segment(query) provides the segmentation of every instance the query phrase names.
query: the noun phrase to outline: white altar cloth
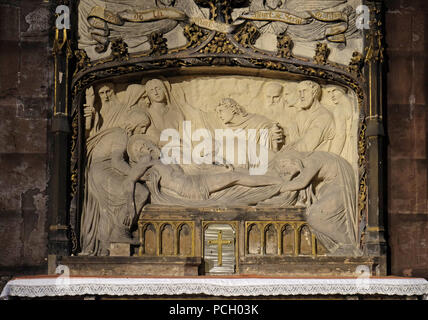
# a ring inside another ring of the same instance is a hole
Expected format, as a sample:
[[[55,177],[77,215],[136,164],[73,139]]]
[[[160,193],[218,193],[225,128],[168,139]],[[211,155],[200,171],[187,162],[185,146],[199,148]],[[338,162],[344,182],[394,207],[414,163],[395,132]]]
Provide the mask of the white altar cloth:
[[[240,278],[226,277],[218,278],[214,277],[172,278],[134,277],[130,278],[124,277],[111,278],[95,277],[66,277],[62,276],[52,277],[40,276],[42,277],[17,278],[8,282],[4,288],[0,296],[3,300],[12,297],[39,297],[96,295],[120,296],[153,295],[157,296],[166,295],[170,296],[191,295],[230,296],[276,296],[299,295],[371,295],[422,296],[425,300],[428,296],[428,281],[421,278],[396,278],[392,277],[376,278],[333,278],[329,279],[321,278]]]

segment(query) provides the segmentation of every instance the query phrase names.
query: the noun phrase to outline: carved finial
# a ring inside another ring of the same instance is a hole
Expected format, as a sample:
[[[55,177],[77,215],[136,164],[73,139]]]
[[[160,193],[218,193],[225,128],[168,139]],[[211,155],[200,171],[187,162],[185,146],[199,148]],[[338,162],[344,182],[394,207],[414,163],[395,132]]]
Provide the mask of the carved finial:
[[[128,49],[128,45],[120,38],[116,38],[118,39],[113,39],[111,42],[111,55],[113,56],[113,60],[117,60],[121,61],[130,59],[129,58]]]
[[[247,47],[251,45],[254,45],[260,35],[260,33],[256,26],[252,23],[250,22],[246,22],[243,27],[235,34],[234,39],[239,42],[242,46]]]
[[[315,63],[323,65],[327,64],[327,60],[330,53],[330,49],[328,48],[326,43],[317,43],[316,48],[315,55],[314,57]]]
[[[76,68],[74,74],[76,74],[80,71],[91,66],[90,60],[85,50],[79,49],[74,51],[74,54],[76,58]]]
[[[355,51],[354,53],[353,51],[352,57],[349,64],[348,69],[348,71],[358,76],[362,75],[361,74],[361,71],[364,64],[364,58],[363,54],[357,51]]]
[[[163,55],[167,53],[168,51],[167,43],[167,39],[165,39],[161,33],[154,32],[150,34],[150,44],[151,48],[150,55],[155,55],[153,56],[159,55]]]
[[[293,41],[285,32],[280,34],[277,38],[277,46],[278,50],[277,52],[277,56],[284,58],[288,58],[292,57],[292,53]]]

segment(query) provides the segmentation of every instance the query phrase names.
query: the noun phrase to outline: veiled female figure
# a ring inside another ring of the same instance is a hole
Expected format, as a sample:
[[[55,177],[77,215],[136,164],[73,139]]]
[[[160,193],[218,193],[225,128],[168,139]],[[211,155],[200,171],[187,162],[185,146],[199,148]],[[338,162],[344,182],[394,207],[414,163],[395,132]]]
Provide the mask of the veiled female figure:
[[[143,185],[134,183],[139,179],[124,158],[127,147],[128,137],[135,133],[144,133],[150,122],[147,116],[141,111],[132,111],[128,123],[122,125],[126,130],[119,127],[109,128],[87,140],[88,155],[85,176],[86,184],[82,214],[81,231],[81,239],[82,255],[108,255],[110,242],[131,242],[131,237],[129,229],[137,214],[146,202],[149,193]],[[139,172],[144,173],[147,163],[143,168],[139,168]]]
[[[350,164],[343,158],[332,153],[319,151],[309,152],[285,151],[279,153],[276,160],[282,169],[293,177],[290,181],[283,184],[280,192],[300,191],[305,193],[307,212],[307,221],[319,240],[327,249],[331,255],[360,255],[358,228],[358,219],[356,207],[356,189],[354,172]]]
[[[162,131],[166,129],[174,129],[180,132],[180,129],[184,120],[184,116],[175,102],[171,94],[171,86],[169,82],[158,79],[151,79],[146,83],[145,88],[146,93],[145,94],[147,105],[146,111],[149,116],[152,124],[146,133],[150,136],[158,143]]]

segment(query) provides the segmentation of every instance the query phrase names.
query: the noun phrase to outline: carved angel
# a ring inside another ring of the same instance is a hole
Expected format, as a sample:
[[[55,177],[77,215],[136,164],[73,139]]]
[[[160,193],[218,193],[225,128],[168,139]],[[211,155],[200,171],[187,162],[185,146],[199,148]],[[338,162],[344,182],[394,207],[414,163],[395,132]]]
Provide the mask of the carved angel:
[[[249,8],[251,12],[256,12],[264,10],[285,10],[285,1],[281,0],[252,0]],[[278,35],[286,31],[288,26],[289,25],[281,22],[271,21],[254,21],[255,25],[259,28],[262,33],[272,33]]]
[[[286,32],[293,37],[293,39],[299,38],[303,40],[310,41],[321,40],[325,38],[337,42],[344,42],[344,37],[331,38],[338,34],[349,33],[349,23],[352,19],[354,27],[351,32],[355,32],[355,15],[351,6],[345,6],[348,0],[252,0],[249,8],[251,12],[245,18],[252,20],[256,20],[255,23],[262,33],[271,33],[277,36]],[[271,11],[270,15],[267,11]]]
[[[135,48],[149,41],[150,36],[153,32],[164,34],[172,30],[186,17],[204,17],[203,13],[193,0],[149,0],[145,1],[125,0],[81,0],[79,6],[79,44],[80,48],[84,48],[88,46],[96,46],[96,51],[100,53],[106,50],[109,43],[112,39],[121,38],[125,41],[130,49]],[[175,9],[175,12],[170,12],[172,16],[158,15],[153,10],[149,13],[150,9]]]

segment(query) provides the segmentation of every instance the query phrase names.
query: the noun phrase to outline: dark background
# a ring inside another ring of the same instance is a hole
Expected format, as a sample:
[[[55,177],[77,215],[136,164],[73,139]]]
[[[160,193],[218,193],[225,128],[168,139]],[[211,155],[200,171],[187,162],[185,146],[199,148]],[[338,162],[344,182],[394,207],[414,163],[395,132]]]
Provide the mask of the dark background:
[[[0,0],[0,288],[14,275],[47,273],[47,232],[48,184],[50,177],[48,159],[50,147],[48,131],[53,103],[53,61],[49,44],[49,26],[44,19],[39,17],[37,11],[48,7],[48,2],[37,0]],[[387,83],[384,115],[386,131],[387,157],[387,181],[385,191],[387,199],[387,228],[390,253],[390,274],[400,276],[428,277],[428,183],[427,156],[428,150],[427,65],[428,37],[427,0],[386,0],[386,79]]]

